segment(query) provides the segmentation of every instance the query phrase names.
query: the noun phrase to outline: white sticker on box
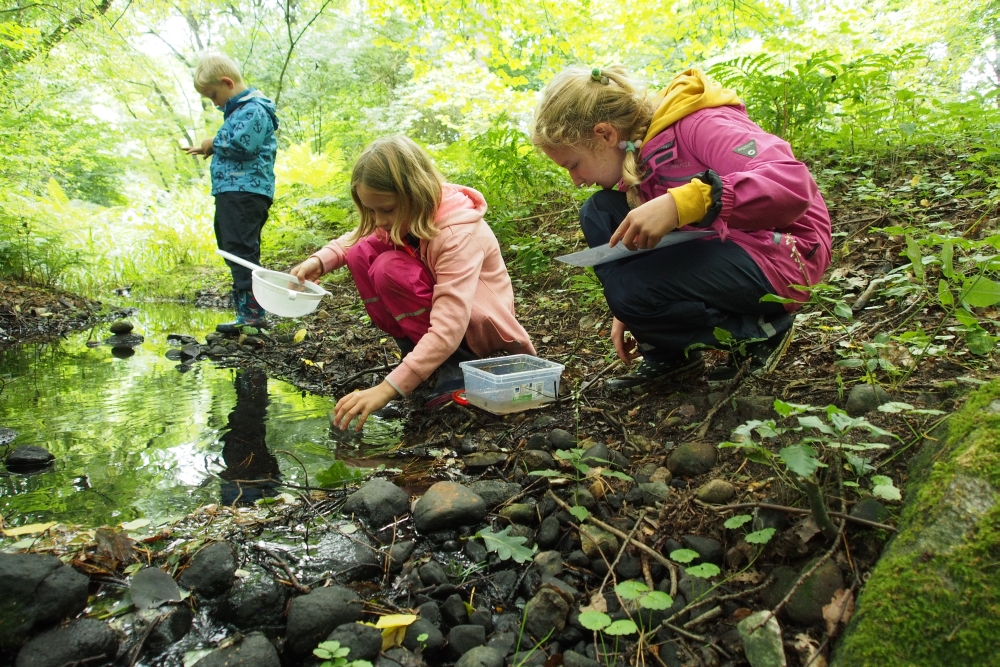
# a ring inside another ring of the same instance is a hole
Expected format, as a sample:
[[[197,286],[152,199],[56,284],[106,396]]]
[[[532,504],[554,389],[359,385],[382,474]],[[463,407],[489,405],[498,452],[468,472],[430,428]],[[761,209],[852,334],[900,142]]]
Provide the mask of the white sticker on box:
[[[544,384],[544,382],[534,382],[520,385],[514,387],[514,391],[512,399],[512,403],[519,403],[533,401],[536,397],[541,397]]]

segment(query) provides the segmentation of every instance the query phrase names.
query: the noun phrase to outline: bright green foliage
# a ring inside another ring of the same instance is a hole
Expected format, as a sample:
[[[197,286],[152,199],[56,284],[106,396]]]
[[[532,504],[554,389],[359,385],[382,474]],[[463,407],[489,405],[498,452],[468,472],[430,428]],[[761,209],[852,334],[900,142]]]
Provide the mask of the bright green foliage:
[[[336,460],[325,470],[317,473],[316,480],[319,485],[326,488],[331,488],[340,486],[362,480],[372,471],[369,469],[349,467],[342,460]]]
[[[329,640],[319,644],[318,647],[313,650],[313,654],[323,660],[320,667],[372,667],[371,662],[364,660],[348,660],[347,657],[350,652],[350,647],[341,647],[338,641],[333,640]]]
[[[528,539],[522,536],[513,536],[509,535],[512,526],[508,526],[495,534],[488,528],[479,531],[475,536],[483,539],[488,552],[496,552],[501,561],[512,559],[517,563],[523,563],[531,559],[538,546],[529,549],[523,545]]]
[[[605,634],[615,636],[621,636],[635,634],[638,630],[637,626],[632,620],[626,619],[622,619],[613,622],[602,630]]]
[[[696,551],[689,549],[679,549],[670,553],[670,559],[680,563],[689,563],[699,557],[699,555]]]
[[[753,519],[751,515],[736,515],[731,517],[724,522],[724,527],[731,529],[735,529],[740,527]]]
[[[696,566],[689,567],[685,569],[685,573],[691,576],[707,579],[716,576],[722,571],[717,565],[710,563],[703,563]]]
[[[594,631],[602,630],[611,624],[611,619],[607,614],[593,610],[590,610],[580,613],[578,621],[587,629]]]
[[[775,528],[766,528],[764,529],[747,534],[744,539],[747,543],[754,544],[760,544],[762,545],[768,543],[772,538],[775,532]]]

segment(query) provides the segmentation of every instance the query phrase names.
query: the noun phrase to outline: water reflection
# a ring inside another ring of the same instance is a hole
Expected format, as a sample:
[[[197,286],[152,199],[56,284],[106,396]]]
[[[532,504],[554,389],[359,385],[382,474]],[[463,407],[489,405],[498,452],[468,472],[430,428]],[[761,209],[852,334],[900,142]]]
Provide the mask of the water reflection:
[[[221,485],[221,502],[226,505],[239,504],[251,504],[261,498],[275,496],[277,492],[275,483],[281,475],[277,459],[267,448],[265,419],[269,402],[266,374],[259,370],[242,370],[237,372],[234,381],[236,392],[236,403],[228,418],[228,432],[221,437],[223,443],[222,456],[227,468],[218,474],[224,480]]]

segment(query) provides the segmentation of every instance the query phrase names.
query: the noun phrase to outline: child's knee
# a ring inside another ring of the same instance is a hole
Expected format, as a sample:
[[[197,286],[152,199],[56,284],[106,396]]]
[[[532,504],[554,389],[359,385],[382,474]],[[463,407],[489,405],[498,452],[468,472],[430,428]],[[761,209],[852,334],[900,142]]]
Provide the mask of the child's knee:
[[[414,291],[415,286],[426,281],[423,275],[427,271],[421,262],[401,251],[394,250],[379,254],[371,263],[368,272],[371,281],[377,292],[389,291],[393,292],[408,291]]]

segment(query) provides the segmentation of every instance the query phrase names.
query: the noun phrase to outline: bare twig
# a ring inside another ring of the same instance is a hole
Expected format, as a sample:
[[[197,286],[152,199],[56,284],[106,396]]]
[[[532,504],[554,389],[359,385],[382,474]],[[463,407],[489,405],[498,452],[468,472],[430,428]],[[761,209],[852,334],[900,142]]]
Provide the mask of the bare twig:
[[[292,586],[301,594],[307,594],[312,590],[307,586],[301,584],[290,567],[287,562],[270,549],[257,544],[253,546],[267,555],[275,564],[279,566],[285,571]]]
[[[627,538],[623,540],[622,544],[614,560],[610,565],[608,572],[605,576],[597,592],[602,592],[607,584],[615,568],[619,562],[627,547],[641,523],[645,515],[646,511],[642,510],[639,514],[638,518],[635,523]]]
[[[701,506],[713,509],[719,512],[733,510],[758,508],[775,510],[795,514],[812,514],[812,511],[808,509],[791,507],[771,504],[767,503],[742,503],[730,505],[717,506],[695,500],[695,503]],[[840,512],[828,512],[830,516],[845,520],[854,523],[893,532],[897,532],[897,528],[893,526],[856,517]]]

